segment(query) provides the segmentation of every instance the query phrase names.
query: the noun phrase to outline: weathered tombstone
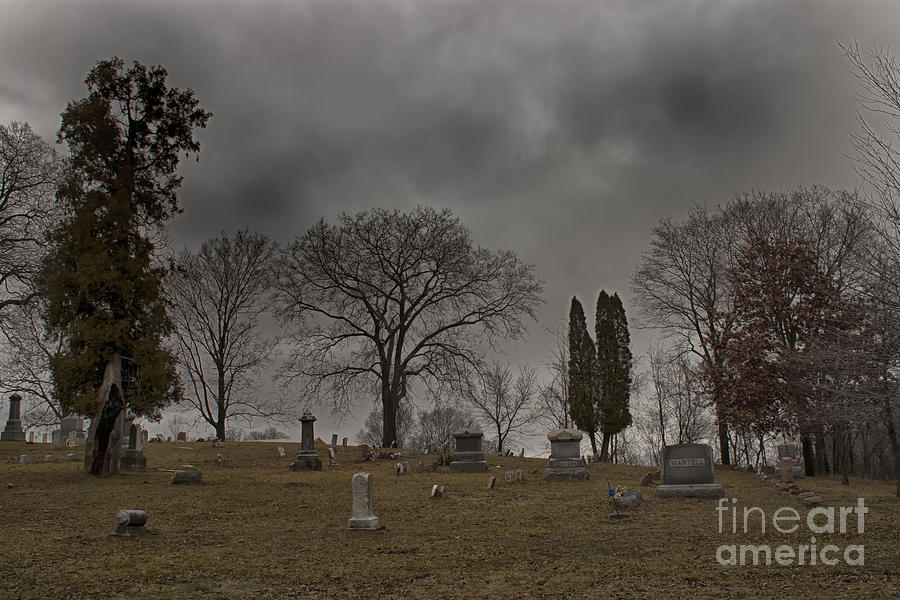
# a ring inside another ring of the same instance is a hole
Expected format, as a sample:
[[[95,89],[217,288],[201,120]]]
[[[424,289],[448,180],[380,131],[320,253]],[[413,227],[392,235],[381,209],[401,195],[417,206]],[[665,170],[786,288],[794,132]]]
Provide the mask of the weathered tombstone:
[[[61,429],[56,429],[51,431],[51,450],[59,450],[62,446],[62,434]]]
[[[488,481],[487,486],[487,490],[492,490],[496,482],[496,478],[495,476],[491,476]]]
[[[112,535],[125,536],[127,537],[143,535],[147,532],[144,527],[147,520],[147,514],[144,510],[125,509],[117,512],[116,516],[117,528]]]
[[[776,476],[781,474],[782,459],[789,456],[792,460],[793,479],[805,478],[805,471],[801,462],[800,454],[796,445],[790,444],[784,444],[776,447],[777,455],[778,458],[776,462],[775,472]]]
[[[49,455],[49,454],[44,456],[43,461],[43,462],[48,463],[54,463],[58,461],[54,455]]]
[[[30,431],[28,435],[28,443],[34,443],[35,436],[35,432],[34,431]]]
[[[373,513],[372,475],[368,473],[362,472],[354,475],[352,480],[353,510],[353,515],[349,520],[349,529],[371,530],[380,529],[378,519]]]
[[[66,458],[67,462],[76,462],[80,461],[82,457],[80,455],[73,453],[67,453]]]
[[[488,466],[484,458],[482,447],[483,432],[476,429],[463,429],[452,432],[456,445],[453,460],[449,465],[452,470],[461,471],[478,472],[488,470]]]
[[[20,455],[19,462],[24,464],[25,463],[33,463],[31,455],[23,454],[24,455]]]
[[[10,405],[8,419],[5,428],[0,435],[0,441],[14,441],[23,442],[27,440],[22,425],[20,415],[20,410],[21,396],[14,394],[9,397]]]
[[[146,428],[141,428],[141,441],[144,445],[145,444],[149,443],[149,432]]]
[[[402,475],[403,471],[402,465],[400,462],[396,462],[398,463],[395,463],[395,475]]]
[[[335,432],[332,436],[330,448],[336,451],[337,447],[338,436]]]
[[[202,472],[197,470],[175,470],[171,482],[173,484],[197,484],[202,483]]]
[[[333,447],[329,447],[329,465],[332,466],[338,465],[337,464],[335,453],[335,448]]]
[[[363,462],[367,461],[367,457],[370,451],[369,446],[363,443],[358,446],[358,451],[359,453],[356,462]]]
[[[524,481],[525,477],[525,473],[523,469],[519,469],[515,471],[515,477],[516,481]]]
[[[506,483],[509,484],[513,484],[515,481],[515,475],[513,471],[506,471],[504,474],[504,478]]]
[[[782,483],[794,483],[794,475],[793,460],[790,456],[786,456],[781,459],[781,479]]]
[[[624,492],[616,497],[614,500],[617,508],[634,508],[638,506],[642,500],[642,493],[638,490],[630,490]]]
[[[544,478],[552,478],[589,479],[589,473],[580,456],[580,446],[583,435],[581,431],[574,429],[561,429],[550,432],[547,436],[551,443],[551,451],[547,467],[544,471]]]
[[[279,446],[280,447],[277,447],[278,456],[281,457],[285,457],[285,450],[283,447]]]
[[[183,431],[177,432],[177,436],[176,441],[179,442],[186,442],[187,440],[187,433]]]
[[[444,486],[439,486],[438,484],[434,484],[431,490],[431,494],[430,494],[432,498],[438,498],[442,499],[446,497],[446,490]]]
[[[84,420],[79,416],[70,414],[62,419],[60,423],[60,442],[64,443],[71,438],[71,434],[74,433],[75,445],[80,445],[85,443],[86,437],[84,430]]]
[[[65,441],[65,446],[68,448],[73,448],[78,445],[78,441],[76,432],[70,431]]]
[[[136,472],[146,472],[146,459],[143,451],[141,439],[141,427],[132,422],[129,433],[127,449],[123,451],[119,466],[120,470]]]
[[[405,475],[410,473],[410,466],[408,461],[404,461],[403,466],[403,474]]]
[[[423,461],[419,461],[417,469],[417,472],[420,474],[424,473],[424,465]]]
[[[343,437],[342,442],[342,447],[345,451],[346,450],[348,443],[348,439],[347,437]]]
[[[296,459],[292,462],[290,467],[291,471],[308,470],[322,471],[322,464],[315,449],[314,424],[316,419],[307,408],[300,419],[301,423],[301,448]]]
[[[724,496],[722,485],[714,483],[714,470],[712,456],[712,450],[708,445],[700,444],[682,444],[665,446],[662,459],[663,483],[655,488],[655,496],[660,497],[711,497],[720,498]]]

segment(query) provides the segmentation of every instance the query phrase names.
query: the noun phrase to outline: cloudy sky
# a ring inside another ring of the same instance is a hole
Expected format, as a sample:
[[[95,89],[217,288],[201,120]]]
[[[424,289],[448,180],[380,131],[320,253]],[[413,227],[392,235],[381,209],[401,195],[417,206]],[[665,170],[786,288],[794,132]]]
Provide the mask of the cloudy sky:
[[[600,288],[620,292],[629,311],[628,281],[655,224],[664,217],[680,218],[695,202],[719,203],[752,188],[771,190],[814,184],[853,188],[857,183],[846,154],[854,116],[856,83],[836,41],[858,38],[861,44],[900,48],[900,4],[894,0],[603,0],[443,0],[199,1],[163,2],[2,0],[0,26],[0,122],[27,121],[43,137],[54,138],[66,101],[85,96],[84,77],[96,61],[114,56],[167,67],[170,85],[193,88],[203,107],[215,113],[201,139],[200,161],[184,165],[183,209],[171,230],[176,244],[193,246],[216,233],[248,227],[285,242],[319,219],[376,206],[404,209],[420,204],[452,208],[483,246],[513,249],[548,284],[542,326],[564,317],[572,294],[591,306]],[[536,324],[529,343],[508,348],[512,360],[538,364],[552,345]],[[636,354],[644,353],[651,333],[634,332]],[[359,427],[356,419],[339,429],[351,437]]]

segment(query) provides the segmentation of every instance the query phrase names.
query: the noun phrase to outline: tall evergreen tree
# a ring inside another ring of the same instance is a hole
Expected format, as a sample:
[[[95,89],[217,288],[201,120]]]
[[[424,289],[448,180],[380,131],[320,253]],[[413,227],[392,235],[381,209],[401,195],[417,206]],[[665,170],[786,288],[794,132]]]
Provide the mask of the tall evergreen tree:
[[[597,355],[597,376],[599,389],[596,411],[601,416],[602,443],[600,460],[605,461],[609,460],[610,438],[630,425],[632,420],[629,407],[633,360],[630,348],[630,336],[624,308],[617,294],[609,295],[602,289],[597,300],[595,323],[595,328]]]
[[[119,437],[126,408],[139,416],[158,417],[161,409],[181,396],[173,357],[162,342],[172,332],[160,288],[166,269],[155,264],[153,237],[179,209],[176,192],[182,180],[175,174],[181,153],[198,153],[200,144],[193,138],[193,128],[203,128],[211,115],[199,108],[193,92],[166,87],[166,72],[161,66],[147,68],[136,62],[127,72],[119,58],[99,62],[87,76],[88,97],[67,104],[57,138],[69,144],[70,166],[57,194],[69,215],[51,235],[52,248],[42,266],[39,286],[46,301],[46,323],[51,332],[63,336],[64,348],[51,364],[54,386],[64,409],[92,417],[85,459],[85,472],[96,476],[118,472]]]
[[[591,443],[593,453],[597,455],[596,433],[600,429],[601,421],[596,402],[598,389],[595,345],[588,332],[582,305],[574,296],[571,303],[569,318],[569,390],[570,414],[573,421],[579,429],[587,433]]]

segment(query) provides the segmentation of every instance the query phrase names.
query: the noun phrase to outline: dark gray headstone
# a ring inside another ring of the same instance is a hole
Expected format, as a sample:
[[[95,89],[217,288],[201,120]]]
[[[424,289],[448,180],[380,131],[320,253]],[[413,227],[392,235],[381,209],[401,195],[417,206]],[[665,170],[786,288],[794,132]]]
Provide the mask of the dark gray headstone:
[[[13,441],[26,442],[26,435],[23,429],[20,414],[20,410],[21,396],[14,394],[9,397],[9,413],[8,420],[4,429],[0,434],[0,441]]]
[[[551,452],[548,462],[548,466],[544,471],[544,478],[589,479],[589,473],[585,466],[580,454],[580,446],[583,435],[581,431],[574,429],[561,429],[550,432],[547,436],[551,443]]]
[[[197,484],[202,483],[202,472],[197,470],[177,470],[173,472],[172,484]]]
[[[476,429],[465,429],[454,431],[452,434],[455,439],[456,449],[453,456],[453,460],[450,464],[450,468],[457,471],[478,472],[487,470],[488,466],[484,458],[482,447],[483,432]]]
[[[126,537],[143,535],[147,532],[144,527],[147,521],[147,514],[144,510],[126,509],[117,512],[116,517],[117,527],[113,534]]]
[[[663,485],[700,484],[714,483],[714,475],[712,451],[708,445],[700,444],[682,444],[666,446],[663,453]]]

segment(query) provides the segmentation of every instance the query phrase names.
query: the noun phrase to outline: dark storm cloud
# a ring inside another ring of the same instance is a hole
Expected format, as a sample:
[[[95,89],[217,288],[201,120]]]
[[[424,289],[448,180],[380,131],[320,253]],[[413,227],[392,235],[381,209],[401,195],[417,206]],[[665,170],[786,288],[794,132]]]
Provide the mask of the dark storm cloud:
[[[44,136],[52,137],[66,101],[84,95],[83,76],[96,61],[113,55],[167,67],[172,84],[193,88],[204,107],[215,113],[202,137],[200,163],[184,163],[183,214],[172,229],[178,244],[194,244],[216,232],[250,226],[284,241],[319,218],[376,206],[404,208],[420,203],[453,207],[481,244],[515,249],[548,280],[548,318],[562,313],[572,293],[590,297],[601,287],[623,291],[653,225],[664,216],[678,216],[697,201],[723,202],[752,187],[781,188],[799,184],[853,185],[852,171],[841,153],[853,124],[853,79],[835,41],[857,34],[864,43],[897,44],[895,2],[719,1],[356,1],[331,0],[315,2],[21,2],[6,9],[0,32],[0,121],[27,120]]]

